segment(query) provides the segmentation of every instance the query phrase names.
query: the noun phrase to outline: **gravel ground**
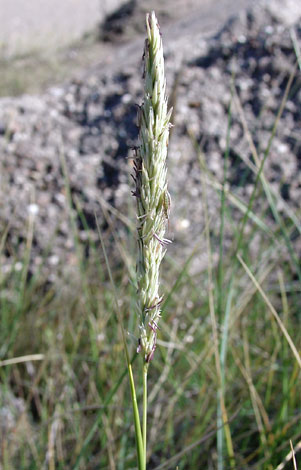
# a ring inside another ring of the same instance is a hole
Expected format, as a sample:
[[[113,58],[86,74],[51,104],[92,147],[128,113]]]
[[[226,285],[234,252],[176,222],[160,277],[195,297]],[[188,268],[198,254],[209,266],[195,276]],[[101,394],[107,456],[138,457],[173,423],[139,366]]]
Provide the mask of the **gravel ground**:
[[[142,85],[139,63],[142,47],[141,37],[130,39],[143,10],[136,5],[130,10],[120,31],[117,16],[109,18],[101,32],[103,40],[108,41],[111,53],[82,76],[62,86],[52,88],[42,96],[25,96],[17,99],[7,98],[0,100],[0,160],[1,170],[0,221],[2,234],[8,230],[1,261],[2,271],[8,271],[13,258],[22,256],[26,245],[26,229],[30,216],[35,224],[31,262],[31,271],[41,267],[50,280],[55,280],[63,266],[73,266],[76,260],[68,207],[68,194],[62,168],[62,155],[68,169],[73,205],[79,204],[90,228],[90,236],[96,240],[94,211],[105,228],[100,202],[109,203],[124,214],[129,202],[132,147],[137,144],[136,103],[140,103]],[[227,121],[232,82],[238,95],[233,105],[229,155],[229,175],[227,187],[233,200],[232,217],[235,222],[242,216],[234,201],[247,201],[254,185],[254,157],[251,153],[246,126],[261,158],[268,143],[285,88],[296,61],[290,33],[294,31],[300,44],[301,34],[299,11],[294,3],[287,2],[284,16],[279,17],[275,2],[266,4],[257,2],[251,8],[233,16],[233,2],[221,1],[228,6],[227,15],[217,20],[206,6],[173,23],[166,22],[163,29],[168,85],[174,107],[174,124],[169,155],[169,175],[173,214],[170,230],[175,242],[170,251],[187,257],[204,227],[204,219],[200,202],[202,198],[200,165],[195,148],[196,143],[204,154],[211,177],[208,191],[210,220],[216,220],[219,203],[218,189],[223,177],[223,156],[226,150]],[[292,85],[265,167],[265,174],[277,194],[278,210],[286,216],[292,211],[300,214],[301,184],[301,153],[300,138],[301,82],[300,73],[296,69]],[[84,243],[88,236],[80,218],[76,216],[81,238]],[[195,257],[194,270],[206,264],[206,255]],[[213,243],[220,227],[215,223],[212,228]],[[225,237],[226,247],[231,243],[230,228]],[[272,216],[265,227],[266,232],[274,225]],[[263,206],[256,204],[256,214],[260,215]],[[20,269],[20,261],[15,268]]]

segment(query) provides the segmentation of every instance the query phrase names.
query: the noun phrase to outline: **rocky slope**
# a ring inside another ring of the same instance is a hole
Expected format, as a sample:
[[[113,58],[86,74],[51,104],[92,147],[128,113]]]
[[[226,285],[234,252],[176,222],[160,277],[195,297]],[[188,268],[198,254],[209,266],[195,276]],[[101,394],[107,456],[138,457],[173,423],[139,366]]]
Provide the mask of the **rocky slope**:
[[[168,22],[163,29],[168,85],[174,112],[174,123],[169,154],[169,180],[173,204],[170,231],[176,243],[171,249],[186,256],[204,228],[200,163],[198,153],[203,154],[210,176],[208,180],[209,215],[214,222],[218,218],[219,190],[223,177],[223,163],[227,145],[227,128],[232,86],[233,90],[227,185],[233,221],[241,218],[240,201],[248,201],[255,181],[256,159],[250,145],[252,138],[260,160],[267,147],[289,78],[293,73],[291,86],[263,172],[277,194],[278,210],[287,217],[293,213],[300,217],[301,183],[300,165],[301,79],[292,40],[301,43],[300,8],[293,2],[287,2],[284,15],[278,15],[277,3],[252,3],[252,8],[244,9],[234,16],[237,4],[223,0],[225,8],[216,13],[205,7],[192,10],[181,18]],[[124,215],[130,199],[131,148],[137,144],[136,104],[140,102],[142,85],[140,66],[143,37],[131,38],[143,11],[135,5],[126,17],[123,29],[113,27],[117,17],[110,18],[101,32],[102,40],[110,41],[102,62],[69,83],[51,89],[42,96],[25,96],[15,99],[5,98],[0,101],[0,162],[1,166],[0,223],[5,242],[1,255],[2,271],[8,272],[12,259],[21,259],[25,249],[29,219],[34,221],[31,270],[42,266],[48,276],[54,279],[60,266],[73,265],[75,259],[68,189],[70,184],[72,207],[79,206],[90,228],[90,236],[96,240],[95,213],[105,229],[101,206],[110,204]],[[72,209],[83,243],[87,238],[87,231],[80,216]],[[198,269],[206,260],[204,254],[194,259]],[[258,203],[254,207],[259,218],[264,207]],[[268,232],[273,223],[272,216],[262,230]],[[218,234],[218,224],[213,224],[212,235]],[[245,7],[249,2],[240,2]],[[20,269],[20,260],[15,269]]]

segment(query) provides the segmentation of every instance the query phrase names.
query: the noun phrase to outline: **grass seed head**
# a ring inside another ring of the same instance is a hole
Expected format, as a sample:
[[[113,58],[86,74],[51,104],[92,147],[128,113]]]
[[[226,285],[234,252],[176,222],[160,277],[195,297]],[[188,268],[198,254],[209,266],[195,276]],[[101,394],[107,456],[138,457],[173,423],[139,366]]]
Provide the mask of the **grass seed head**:
[[[170,205],[170,197],[167,187],[167,173],[166,162],[169,134],[171,110],[168,111],[168,101],[166,95],[166,82],[164,72],[164,63],[162,41],[158,22],[154,12],[146,16],[147,37],[145,43],[143,58],[144,64],[144,95],[142,104],[138,111],[139,135],[139,146],[136,153],[134,163],[134,179],[136,187],[133,193],[137,200],[138,242],[137,276],[138,292],[138,304],[140,337],[138,350],[142,352],[146,362],[150,362],[155,352],[158,323],[162,298],[159,293],[159,274],[161,262],[165,254],[167,245],[172,242],[165,238],[166,225],[169,217]]]

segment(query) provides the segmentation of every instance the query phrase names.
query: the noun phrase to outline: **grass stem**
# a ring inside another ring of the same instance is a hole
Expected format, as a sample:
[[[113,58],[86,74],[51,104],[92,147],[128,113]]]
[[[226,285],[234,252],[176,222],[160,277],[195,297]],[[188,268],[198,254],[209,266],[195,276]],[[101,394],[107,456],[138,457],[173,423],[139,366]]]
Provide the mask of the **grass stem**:
[[[142,435],[143,442],[144,458],[144,470],[146,470],[146,451],[147,445],[146,447],[147,439],[147,385],[148,363],[144,363],[143,370],[143,414]]]

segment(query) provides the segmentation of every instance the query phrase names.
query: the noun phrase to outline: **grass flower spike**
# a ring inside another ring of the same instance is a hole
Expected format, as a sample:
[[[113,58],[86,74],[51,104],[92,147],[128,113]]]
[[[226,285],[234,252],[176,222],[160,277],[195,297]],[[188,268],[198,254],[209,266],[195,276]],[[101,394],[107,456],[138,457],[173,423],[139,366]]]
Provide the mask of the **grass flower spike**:
[[[166,168],[166,162],[171,112],[168,108],[166,93],[166,82],[164,74],[164,62],[161,36],[158,23],[154,12],[146,16],[147,35],[143,57],[144,63],[144,76],[145,82],[143,102],[138,112],[139,132],[139,146],[136,151],[134,166],[135,171],[134,178],[136,187],[133,193],[137,198],[138,238],[138,250],[137,273],[139,319],[140,336],[138,351],[143,353],[145,363],[150,363],[156,347],[156,339],[162,299],[159,292],[159,277],[160,265],[166,251],[166,247],[171,241],[165,238],[166,225],[169,217],[170,199],[167,187]]]

